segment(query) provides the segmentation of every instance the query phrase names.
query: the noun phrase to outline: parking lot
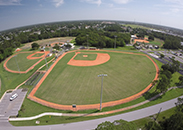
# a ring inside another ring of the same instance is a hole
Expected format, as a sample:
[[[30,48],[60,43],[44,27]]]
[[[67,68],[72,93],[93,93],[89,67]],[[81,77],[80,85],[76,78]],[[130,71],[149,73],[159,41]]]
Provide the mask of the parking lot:
[[[18,114],[19,109],[20,111],[21,106],[26,95],[27,91],[22,89],[18,89],[14,91],[9,93],[6,93],[2,100],[1,99],[0,106],[0,122],[2,125],[2,122],[8,122],[8,118],[11,116],[17,116]],[[12,101],[10,101],[10,98],[13,94],[17,93],[18,95],[19,96]]]

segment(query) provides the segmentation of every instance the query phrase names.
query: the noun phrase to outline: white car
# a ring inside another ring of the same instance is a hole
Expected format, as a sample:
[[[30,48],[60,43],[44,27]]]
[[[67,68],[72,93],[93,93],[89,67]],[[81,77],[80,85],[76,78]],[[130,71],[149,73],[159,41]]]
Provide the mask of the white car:
[[[13,94],[10,98],[10,102],[11,101],[18,97],[18,94],[17,93]]]

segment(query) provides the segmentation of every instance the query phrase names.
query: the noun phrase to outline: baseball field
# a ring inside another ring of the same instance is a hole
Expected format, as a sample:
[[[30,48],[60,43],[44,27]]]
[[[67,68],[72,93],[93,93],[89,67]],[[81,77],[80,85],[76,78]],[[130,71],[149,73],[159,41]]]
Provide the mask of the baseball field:
[[[7,62],[7,66],[9,69],[18,71],[18,68],[19,66],[20,71],[24,71],[31,67],[31,66],[40,60],[41,59],[32,59],[34,60],[27,59],[27,55],[28,56],[32,53],[19,53],[15,55]],[[16,66],[18,65],[18,67]]]
[[[106,74],[109,76],[104,77],[103,84],[103,102],[108,102],[123,99],[138,93],[146,88],[154,79],[156,74],[156,70],[154,65],[152,61],[147,57],[143,55],[129,54],[117,52],[95,51],[82,51],[77,54],[74,52],[70,52],[66,54],[62,57],[50,72],[43,82],[39,87],[35,93],[34,96],[43,100],[54,103],[59,104],[68,105],[75,104],[80,105],[95,104],[100,103],[101,81],[101,77],[98,77],[99,74]],[[76,66],[68,64],[71,59],[81,61],[95,62],[97,59],[102,60],[99,53],[100,53],[104,56],[108,55],[109,59],[104,63],[97,65]]]

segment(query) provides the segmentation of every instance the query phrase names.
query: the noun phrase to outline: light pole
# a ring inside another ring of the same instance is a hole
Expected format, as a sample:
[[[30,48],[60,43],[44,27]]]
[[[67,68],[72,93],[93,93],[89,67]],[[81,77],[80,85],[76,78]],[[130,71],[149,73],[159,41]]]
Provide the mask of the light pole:
[[[101,90],[100,103],[100,112],[102,109],[102,99],[103,87],[103,77],[108,75],[106,74],[101,74],[99,75],[98,76],[98,77],[102,77],[101,82]]]
[[[114,38],[115,36],[115,43],[114,48],[116,51],[116,38],[117,36],[115,34]]]
[[[45,59],[47,69],[48,71],[47,59],[46,61],[45,49],[44,51]]]
[[[17,58],[16,60],[17,55],[13,56],[15,57],[15,62],[16,62],[19,73],[20,73],[19,64],[18,66]]]
[[[87,50],[88,48],[88,35],[89,37],[88,33],[86,36],[87,36]]]

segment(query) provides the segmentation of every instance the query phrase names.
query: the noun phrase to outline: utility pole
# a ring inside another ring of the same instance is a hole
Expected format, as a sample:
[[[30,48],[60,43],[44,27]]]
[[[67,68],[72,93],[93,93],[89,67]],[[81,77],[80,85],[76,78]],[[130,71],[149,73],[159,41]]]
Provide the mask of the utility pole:
[[[44,51],[45,59],[47,69],[48,71],[47,59],[46,61],[45,49]]]
[[[20,73],[19,64],[18,66],[17,57],[16,59],[17,55],[13,56],[15,57],[15,62],[16,62],[19,73]]]
[[[98,76],[98,77],[102,77],[101,82],[101,90],[100,103],[100,112],[102,109],[102,99],[103,87],[103,77],[108,75],[106,74],[101,74],[99,75]]]
[[[115,43],[114,48],[116,51],[116,38],[117,36],[115,34],[114,38],[115,36]]]
[[[88,33],[86,36],[87,36],[87,50],[88,48],[88,35],[89,37]]]

